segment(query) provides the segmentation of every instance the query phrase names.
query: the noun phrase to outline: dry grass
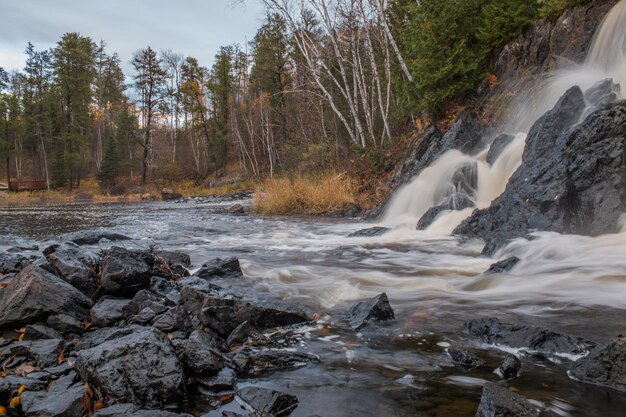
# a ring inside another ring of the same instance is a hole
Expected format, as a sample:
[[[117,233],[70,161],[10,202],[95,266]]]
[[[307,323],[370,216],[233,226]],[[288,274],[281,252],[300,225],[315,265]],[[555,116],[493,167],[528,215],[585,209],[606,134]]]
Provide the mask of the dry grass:
[[[0,191],[0,206],[20,206],[42,204],[56,204],[78,202],[85,202],[102,203],[128,201],[141,201],[142,197],[151,196],[159,200],[162,187],[156,184],[148,184],[142,194],[136,185],[129,186],[127,192],[121,195],[108,195],[102,192],[98,183],[95,179],[82,180],[80,188],[69,191],[62,189],[55,189],[47,191],[26,191],[15,193]],[[192,181],[183,181],[173,186],[169,186],[173,191],[181,194],[185,197],[194,196],[221,195],[246,191],[253,191],[256,187],[255,183],[248,181],[241,181],[214,187],[199,186]]]
[[[327,174],[309,177],[298,176],[290,178],[269,179],[264,182],[255,194],[255,208],[258,213],[279,215],[298,214],[323,214],[343,209],[351,205],[359,204],[359,186],[357,181],[344,174],[328,173]]]

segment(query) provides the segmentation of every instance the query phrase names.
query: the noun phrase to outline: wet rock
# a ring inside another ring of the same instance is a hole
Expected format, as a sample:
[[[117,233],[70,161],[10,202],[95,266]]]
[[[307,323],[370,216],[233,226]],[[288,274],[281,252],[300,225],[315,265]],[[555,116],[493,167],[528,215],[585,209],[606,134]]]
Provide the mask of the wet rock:
[[[476,353],[470,350],[451,346],[447,351],[453,362],[464,367],[473,368],[483,365],[484,361],[477,357]]]
[[[80,350],[76,360],[76,368],[82,379],[93,387],[99,389],[103,395],[150,408],[162,408],[181,405],[185,392],[183,369],[165,335],[156,329],[147,327],[134,327],[132,333],[102,343],[92,348]]]
[[[574,362],[570,368],[569,375],[573,378],[580,381],[612,388],[619,391],[626,392],[626,337],[619,336],[608,344],[600,346],[593,350],[589,355]]]
[[[500,345],[504,345],[516,348],[524,348],[535,352],[551,354],[554,353],[563,353],[575,355],[585,354],[595,347],[595,343],[581,338],[571,336],[540,327],[506,324],[501,322],[496,318],[483,318],[472,320],[468,324],[468,328],[470,335],[477,337],[490,344]]]
[[[41,367],[53,366],[58,365],[60,355],[65,349],[65,342],[61,339],[46,339],[44,340],[18,341],[12,344],[10,348],[11,353],[16,356],[22,356],[30,359],[36,361],[37,365]]]
[[[206,396],[212,397],[222,395],[226,393],[234,393],[237,378],[235,372],[229,368],[223,368],[217,375],[212,377],[196,378],[196,380],[200,393]]]
[[[289,416],[298,405],[298,400],[295,396],[266,388],[252,387],[245,387],[237,390],[238,397],[255,410],[260,412],[268,413],[277,417]]]
[[[14,253],[31,252],[35,252],[39,251],[39,246],[37,245],[27,245],[29,246],[17,245],[19,246],[14,246],[6,250],[7,253]]]
[[[71,316],[66,314],[56,314],[48,317],[47,322],[48,326],[60,333],[64,335],[69,334],[81,334],[84,330],[82,322]]]
[[[220,371],[224,366],[218,346],[218,343],[209,335],[202,331],[194,330],[187,340],[173,340],[172,342],[177,356],[185,368],[194,375],[201,376],[213,375]]]
[[[521,260],[517,257],[513,256],[492,264],[489,268],[484,274],[491,274],[508,272],[516,266]]]
[[[604,107],[588,116],[580,125],[570,128],[579,118],[585,106],[583,95],[579,87],[573,87],[564,94],[554,108],[539,119],[531,129],[527,138],[521,167],[511,177],[503,194],[494,201],[489,208],[478,210],[457,228],[453,233],[484,239],[487,243],[484,253],[491,254],[510,239],[524,236],[532,230],[543,230],[568,233],[595,235],[617,231],[619,214],[626,210],[626,191],[618,192],[614,190],[626,190],[626,179],[622,174],[626,168],[624,153],[625,145],[620,136],[626,128],[626,102],[618,102]]]
[[[46,249],[46,258],[56,275],[72,285],[86,295],[90,297],[97,291],[97,270],[100,260],[98,255],[90,251],[67,245],[57,246]]]
[[[299,312],[276,309],[277,308],[259,306],[241,299],[233,298],[224,298],[209,296],[204,299],[200,310],[198,316],[200,323],[214,331],[223,338],[227,337],[241,324],[246,321],[256,329],[264,329],[291,325],[308,322],[309,320],[305,314]]]
[[[218,258],[204,263],[200,269],[193,275],[195,276],[207,279],[214,278],[236,278],[243,277],[243,273],[241,269],[239,261],[237,258],[232,257],[225,259]]]
[[[391,307],[386,293],[383,293],[371,299],[359,302],[352,306],[348,312],[348,317],[351,327],[356,330],[360,329],[370,322],[375,321],[395,320],[395,315],[393,310]]]
[[[352,233],[347,236],[349,237],[375,237],[380,236],[391,230],[390,228],[384,227],[372,227],[370,228],[362,229]]]
[[[22,409],[27,416],[38,417],[73,417],[82,415],[83,407],[82,401],[85,395],[85,385],[79,382],[74,383],[76,374],[73,372],[68,375],[52,382],[47,391],[41,391],[35,392],[25,391],[21,397],[21,405]]]
[[[58,332],[51,328],[40,324],[35,324],[33,325],[29,325],[25,327],[24,336],[24,340],[28,341],[29,340],[56,339],[64,339]]]
[[[152,264],[150,263],[150,256],[144,252],[132,251],[119,247],[111,247],[104,255],[101,264],[102,286],[106,293],[115,295],[126,296],[133,296],[137,291],[149,288],[152,275]]]
[[[453,210],[461,210],[472,207],[475,205],[471,197],[463,193],[455,193],[444,200],[443,202],[436,206],[429,209],[420,219],[416,228],[418,230],[425,230],[431,225],[442,212]]]
[[[492,166],[498,158],[502,153],[507,146],[515,139],[515,136],[507,134],[500,134],[495,138],[491,144],[487,155],[486,160]]]
[[[182,194],[175,192],[172,190],[168,188],[163,188],[161,191],[161,199],[164,201],[173,201],[181,199],[183,197]]]
[[[113,232],[101,231],[80,231],[66,236],[70,241],[78,245],[95,245],[99,243],[104,240],[113,242],[120,241],[131,240],[128,236]]]
[[[273,349],[255,350],[249,348],[245,348],[237,351],[230,360],[240,376],[257,377],[271,372],[301,368],[305,366],[310,362],[318,362],[319,358],[317,356],[301,352],[294,352],[290,351]]]
[[[619,84],[615,84],[612,79],[606,79],[598,82],[584,93],[585,100],[588,106],[588,108],[585,113],[585,117],[591,113],[608,104],[613,103],[618,100],[620,94],[621,88]]]
[[[497,372],[502,378],[507,379],[515,378],[519,373],[521,369],[522,365],[518,358],[511,354],[507,354],[503,360],[503,361],[497,370]]]
[[[182,277],[186,277],[190,275],[189,271],[187,270],[191,265],[191,260],[189,255],[183,252],[175,251],[156,250],[152,252],[154,256],[154,269],[153,271],[154,275],[163,276],[172,279],[179,279]]]
[[[152,277],[150,284],[150,291],[162,297],[167,305],[173,306],[177,304],[180,300],[180,292],[177,283],[167,279],[160,277]]]
[[[0,253],[0,274],[18,273],[27,266],[31,264],[37,257],[27,257],[20,254],[9,253],[3,252],[5,253]]]
[[[541,409],[524,397],[518,394],[511,392],[504,387],[488,382],[483,387],[480,403],[475,417],[538,417],[541,413]]]
[[[104,327],[111,326],[121,320],[123,320],[135,313],[133,301],[125,299],[102,298],[90,311],[90,320],[92,325],[96,327]]]
[[[236,204],[228,208],[228,213],[234,215],[238,215],[245,214],[245,208],[240,204]]]
[[[131,325],[127,327],[103,328],[99,329],[91,329],[83,335],[75,347],[77,351],[91,348],[112,340],[130,335],[137,331],[142,331],[143,327]]]
[[[253,332],[254,328],[246,321],[245,321],[232,331],[226,340],[225,345],[227,348],[236,344],[242,344],[248,339],[249,335]]]
[[[92,306],[92,301],[72,286],[59,278],[40,268],[32,265],[22,270],[8,285],[5,289],[0,292],[0,327],[9,328],[18,328],[25,325],[47,320],[48,316],[63,313],[80,320],[87,315],[87,310]]]
[[[9,375],[3,378],[0,378],[0,402],[3,404],[7,404],[10,399],[18,394],[18,389],[23,386],[28,390],[33,391],[37,391],[45,389],[48,384],[46,381],[31,377],[22,377],[13,375]]]

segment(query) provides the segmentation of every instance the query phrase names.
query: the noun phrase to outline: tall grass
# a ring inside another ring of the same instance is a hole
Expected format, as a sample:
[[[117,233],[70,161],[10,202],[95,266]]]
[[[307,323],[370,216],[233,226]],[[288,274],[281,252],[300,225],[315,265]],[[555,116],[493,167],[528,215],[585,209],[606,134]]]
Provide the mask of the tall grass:
[[[351,205],[358,204],[359,196],[359,189],[358,182],[344,174],[328,173],[320,175],[305,177],[300,175],[289,178],[267,179],[255,193],[255,208],[258,213],[265,214],[285,215],[290,214],[322,214],[343,209]]]

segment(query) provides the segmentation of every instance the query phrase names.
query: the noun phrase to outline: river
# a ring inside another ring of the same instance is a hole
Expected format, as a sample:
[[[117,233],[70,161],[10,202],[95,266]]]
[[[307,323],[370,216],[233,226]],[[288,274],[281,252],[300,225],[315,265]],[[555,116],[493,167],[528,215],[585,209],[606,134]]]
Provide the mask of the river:
[[[227,284],[248,296],[264,302],[285,301],[321,316],[317,327],[306,330],[297,349],[319,355],[322,361],[297,370],[276,373],[268,377],[243,382],[282,389],[298,396],[300,404],[292,416],[474,416],[484,380],[499,380],[492,371],[499,366],[503,352],[495,348],[482,351],[486,365],[471,371],[455,366],[444,351],[449,344],[475,344],[467,338],[464,323],[471,318],[494,316],[506,322],[537,325],[600,342],[607,342],[626,328],[626,233],[591,238],[543,233],[531,241],[521,240],[510,245],[498,256],[521,255],[522,261],[509,274],[482,274],[495,260],[480,256],[481,242],[461,241],[448,235],[401,229],[374,238],[350,238],[346,235],[367,226],[356,220],[313,218],[266,218],[253,215],[238,216],[220,213],[227,204],[194,199],[184,203],[145,203],[79,204],[0,208],[0,251],[15,246],[45,245],[63,239],[63,234],[85,229],[105,229],[131,236],[133,240],[114,244],[141,248],[156,245],[189,253],[196,268],[213,257],[237,256],[240,260],[246,277],[240,282]],[[567,377],[568,359],[523,355],[523,373],[510,384],[524,395],[543,404],[553,416],[622,417],[626,408],[626,396],[615,391],[576,382]],[[353,302],[385,291],[388,295],[398,320],[358,333],[351,331],[342,317]],[[213,416],[207,405],[195,404],[194,415]],[[101,242],[103,248],[113,243]]]

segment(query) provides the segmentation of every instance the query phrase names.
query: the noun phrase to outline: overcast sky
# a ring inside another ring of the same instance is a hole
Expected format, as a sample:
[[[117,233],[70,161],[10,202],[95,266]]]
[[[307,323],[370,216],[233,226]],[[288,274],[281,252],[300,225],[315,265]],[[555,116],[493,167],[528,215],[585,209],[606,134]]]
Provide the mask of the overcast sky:
[[[186,56],[195,56],[203,66],[210,66],[214,56],[220,46],[238,43],[242,45],[253,37],[263,18],[263,7],[255,0],[247,0],[245,5],[232,6],[234,0],[18,0],[0,0],[0,13],[3,17],[0,26],[0,66],[9,71],[23,68],[25,59],[24,52],[27,42],[32,42],[38,50],[52,48],[65,32],[77,32],[98,42],[102,39],[107,42],[109,53],[117,52],[120,56],[124,70],[129,74],[132,54],[139,49],[149,46],[158,51],[169,49]]]

